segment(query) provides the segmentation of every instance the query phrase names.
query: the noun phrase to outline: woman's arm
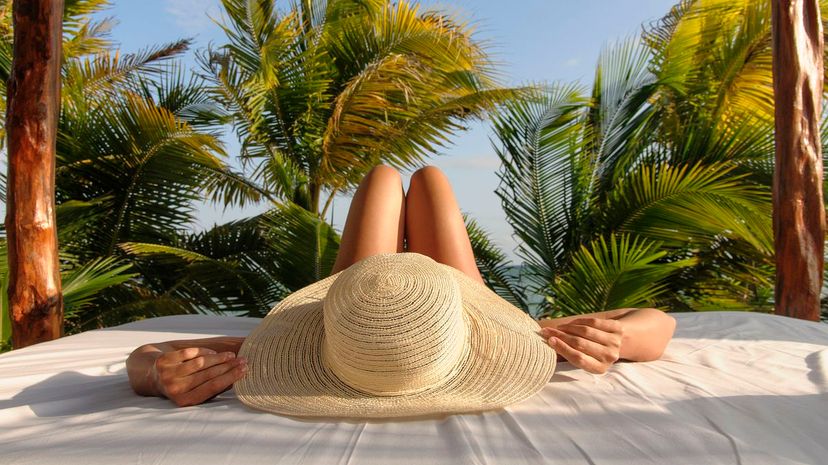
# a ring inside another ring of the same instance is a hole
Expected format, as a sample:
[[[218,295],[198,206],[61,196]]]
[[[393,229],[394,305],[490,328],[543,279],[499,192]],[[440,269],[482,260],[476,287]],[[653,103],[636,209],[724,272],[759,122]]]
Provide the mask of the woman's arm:
[[[542,328],[541,333],[559,354],[577,366],[596,373],[603,373],[615,362],[620,359],[635,361],[651,361],[660,358],[675,329],[675,319],[662,311],[650,308],[640,309],[621,309],[556,319],[538,321]]]
[[[232,337],[219,337],[217,338],[172,341],[143,345],[134,350],[127,359],[126,366],[130,384],[136,393],[142,395],[166,397],[180,406],[194,405],[203,402],[228,389],[247,372],[246,360],[236,357],[244,338]]]

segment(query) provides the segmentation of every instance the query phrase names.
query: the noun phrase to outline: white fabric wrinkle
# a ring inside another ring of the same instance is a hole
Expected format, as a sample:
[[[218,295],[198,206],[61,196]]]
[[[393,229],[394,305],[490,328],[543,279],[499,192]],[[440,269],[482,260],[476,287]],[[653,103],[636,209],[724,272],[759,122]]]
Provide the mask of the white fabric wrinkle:
[[[743,465],[742,457],[739,451],[739,447],[737,445],[737,441],[721,427],[712,418],[706,417],[707,423],[721,436],[725,438],[730,446],[732,453],[737,465]]]
[[[353,432],[348,443],[343,451],[343,455],[339,462],[340,465],[351,465],[353,456],[358,446],[361,437],[366,427],[366,423],[362,423],[355,425]]]
[[[314,453],[313,447],[315,443],[314,439],[321,433],[334,426],[328,423],[316,423],[311,425],[303,435],[295,441],[295,447],[281,455],[276,465],[284,464],[300,464],[305,462],[309,455]]]
[[[596,461],[594,461],[590,455],[579,442],[568,436],[567,436],[571,445],[575,448],[588,465],[596,465]]]
[[[521,451],[529,452],[529,456],[532,458],[532,462],[540,464],[544,463],[544,453],[540,451],[531,437],[531,429],[527,430],[522,427],[519,416],[511,414],[507,409],[497,416],[508,431],[513,432],[513,437],[521,448]],[[549,418],[548,421],[554,421],[554,418]]]
[[[477,439],[470,430],[467,422],[466,415],[455,415],[446,419],[446,427],[453,432],[455,436],[461,439],[465,451],[470,453],[463,454],[464,462],[474,465],[490,465]]]

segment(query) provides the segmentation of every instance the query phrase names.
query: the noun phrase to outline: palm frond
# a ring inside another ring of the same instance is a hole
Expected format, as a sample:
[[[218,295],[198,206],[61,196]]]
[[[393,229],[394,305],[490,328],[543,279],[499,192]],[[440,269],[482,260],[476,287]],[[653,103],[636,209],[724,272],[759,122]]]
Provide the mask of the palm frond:
[[[663,241],[665,245],[676,248],[709,243],[721,237],[745,240],[761,254],[770,255],[773,248],[769,194],[768,190],[748,183],[743,175],[735,175],[733,166],[721,165],[672,166],[664,165],[642,166],[620,182],[612,194],[601,222],[607,230],[615,230],[633,233],[656,240]]]
[[[659,243],[637,238],[633,239],[628,235],[610,235],[606,240],[602,237],[581,248],[572,257],[571,269],[565,274],[556,279],[550,289],[552,294],[548,297],[552,310],[552,316],[572,315],[621,308],[636,307],[652,305],[660,295],[668,289],[663,281],[678,270],[694,263],[693,259],[667,262],[663,260],[666,254]]]
[[[587,101],[581,97],[577,86],[556,86],[536,98],[518,100],[505,105],[503,112],[496,117],[494,124],[495,135],[499,144],[495,149],[502,163],[499,186],[496,192],[500,198],[508,220],[521,242],[517,252],[530,270],[529,279],[534,282],[536,290],[542,289],[561,269],[565,263],[572,243],[579,243],[579,231],[584,211],[589,205],[591,190],[592,159],[583,156],[581,117]]]
[[[93,260],[77,268],[61,273],[63,299],[64,303],[64,315],[66,319],[73,319],[86,307],[92,304],[100,291],[109,287],[118,285],[138,275],[129,272],[132,265],[122,263],[118,258],[110,257]]]
[[[254,182],[281,198],[318,213],[322,191],[342,190],[353,186],[371,168],[382,161],[400,167],[413,167],[447,142],[450,134],[463,129],[462,121],[484,114],[505,98],[494,78],[493,67],[479,44],[471,39],[471,29],[462,22],[433,11],[421,13],[415,3],[349,0],[293,2],[289,11],[276,11],[271,0],[224,0],[228,19],[220,24],[228,41],[200,56],[204,76],[211,84],[213,94],[232,118],[235,131],[242,144],[242,158],[256,166]]]
[[[220,157],[223,152],[217,137],[196,131],[169,111],[137,95],[129,94],[111,102],[91,115],[67,115],[61,121],[57,153],[58,165],[56,173],[59,203],[65,199],[99,203],[106,197],[110,214],[96,225],[99,255],[108,255],[123,238],[146,242],[167,241],[192,221],[193,201],[199,199],[198,191],[208,171],[214,173],[227,171]]]
[[[111,6],[110,0],[65,0],[64,4],[63,17],[63,38],[62,49],[64,61],[86,55],[96,54],[108,49],[112,46],[109,34],[116,22],[111,18],[95,19]]]
[[[666,24],[656,25],[644,35],[655,57],[653,71],[662,84],[654,100],[658,111],[653,120],[657,122],[664,141],[674,146],[674,163],[717,162],[737,158],[744,159],[772,155],[773,110],[773,94],[771,64],[771,22],[769,5],[762,2],[732,2],[717,0],[708,2],[683,2]]]
[[[506,301],[529,313],[529,308],[525,294],[525,290],[520,282],[520,274],[517,267],[507,260],[505,253],[491,240],[490,234],[473,219],[465,214],[465,223],[477,265],[485,284]]]
[[[294,204],[286,203],[278,206],[262,216],[262,225],[267,243],[277,260],[274,264],[275,274],[280,282],[293,292],[328,276],[334,264],[339,246],[339,236],[333,228],[315,214]]]
[[[63,105],[88,111],[87,100],[97,101],[92,97],[99,93],[103,96],[113,96],[134,84],[136,80],[143,76],[162,76],[168,71],[169,60],[179,56],[189,48],[190,40],[180,40],[166,45],[150,47],[136,53],[121,56],[119,52],[104,51],[89,57],[67,61],[63,67],[62,101]]]
[[[178,307],[186,308],[188,312],[230,312],[252,316],[262,316],[280,299],[286,295],[286,289],[272,274],[273,257],[267,248],[256,219],[217,226],[206,232],[183,236],[175,246],[131,242],[119,244],[120,249],[138,262],[138,266],[144,273],[146,284],[160,295],[172,298]]]
[[[605,191],[625,175],[631,166],[637,162],[643,146],[648,143],[647,138],[653,111],[649,103],[658,86],[655,76],[648,69],[651,53],[635,39],[627,39],[604,49],[600,55],[593,85],[591,106],[586,120],[584,137],[594,160],[594,180],[600,184],[600,192]]]

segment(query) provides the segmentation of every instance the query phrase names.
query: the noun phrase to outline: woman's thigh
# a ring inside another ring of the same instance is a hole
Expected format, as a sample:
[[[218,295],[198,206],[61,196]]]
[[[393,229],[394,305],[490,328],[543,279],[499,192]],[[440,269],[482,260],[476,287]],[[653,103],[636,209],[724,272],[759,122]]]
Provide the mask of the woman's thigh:
[[[401,177],[397,171],[392,168],[380,165],[372,169],[362,181],[353,198],[340,242],[340,246],[333,272],[335,273],[366,257],[383,253],[394,253],[403,251],[405,203]]]
[[[407,250],[429,256],[435,260],[458,269],[479,282],[483,282],[477,267],[463,218],[449,182],[445,175],[437,167],[426,167],[416,172],[412,177],[410,186],[406,197],[405,226]]]

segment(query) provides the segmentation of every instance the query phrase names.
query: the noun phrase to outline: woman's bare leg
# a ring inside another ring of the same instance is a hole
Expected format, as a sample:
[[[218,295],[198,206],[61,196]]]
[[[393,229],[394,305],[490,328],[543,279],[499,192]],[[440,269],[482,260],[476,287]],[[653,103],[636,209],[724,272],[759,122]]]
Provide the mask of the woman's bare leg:
[[[475,261],[471,245],[463,219],[449,182],[445,175],[437,167],[429,166],[419,170],[412,176],[410,186],[406,197],[405,220],[405,228],[408,251],[426,255],[439,262],[453,267],[463,272],[478,282],[483,282]]]
[[[362,181],[353,198],[341,239],[339,251],[332,272],[336,273],[364,258],[378,254],[403,252],[404,223],[405,213],[405,199],[400,175],[395,169],[381,165],[372,169]]]

